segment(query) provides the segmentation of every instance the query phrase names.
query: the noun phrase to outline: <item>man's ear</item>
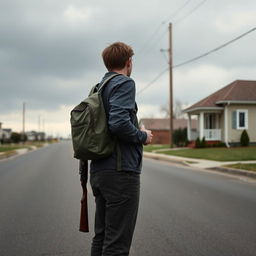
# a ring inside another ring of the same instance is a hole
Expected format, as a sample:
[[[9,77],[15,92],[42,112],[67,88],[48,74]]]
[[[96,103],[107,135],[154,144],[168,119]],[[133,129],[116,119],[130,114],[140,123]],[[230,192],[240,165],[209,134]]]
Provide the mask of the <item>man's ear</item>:
[[[131,58],[129,58],[126,63],[126,65],[129,69],[130,66],[131,68],[132,62]]]

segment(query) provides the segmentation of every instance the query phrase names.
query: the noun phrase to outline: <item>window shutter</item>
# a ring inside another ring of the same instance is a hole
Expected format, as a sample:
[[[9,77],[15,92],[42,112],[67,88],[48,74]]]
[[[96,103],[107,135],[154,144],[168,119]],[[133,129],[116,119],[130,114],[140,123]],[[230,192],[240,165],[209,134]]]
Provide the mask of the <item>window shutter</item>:
[[[232,129],[236,129],[237,127],[237,121],[236,118],[237,120],[237,115],[236,111],[233,111],[232,114]]]

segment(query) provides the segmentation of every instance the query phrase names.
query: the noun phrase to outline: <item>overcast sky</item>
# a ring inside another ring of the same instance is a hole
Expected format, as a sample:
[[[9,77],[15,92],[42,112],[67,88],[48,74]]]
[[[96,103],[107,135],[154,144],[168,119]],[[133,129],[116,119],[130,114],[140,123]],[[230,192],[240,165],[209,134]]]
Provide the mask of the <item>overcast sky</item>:
[[[173,64],[175,65],[204,53],[244,33],[256,26],[256,0],[224,0],[220,1],[212,0],[144,0],[140,1],[94,0],[75,0],[71,1],[61,0],[0,0],[0,120],[5,128],[10,128],[19,132],[22,128],[22,103],[26,101],[26,130],[38,130],[38,120],[40,115],[40,128],[49,134],[65,136],[70,135],[69,115],[72,108],[88,95],[90,87],[99,82],[106,71],[101,59],[101,51],[111,43],[117,41],[122,41],[132,46],[135,52],[132,78],[136,81],[137,92],[145,87],[161,72],[168,67],[167,53],[159,50],[168,48],[168,23],[173,22]],[[237,79],[256,80],[256,30],[245,37],[214,53],[197,61],[173,70],[174,82],[174,98],[178,99],[184,104],[193,104],[204,97]],[[139,107],[139,117],[161,117],[160,106],[168,104],[168,89],[169,77],[167,71],[162,77],[136,97]]]

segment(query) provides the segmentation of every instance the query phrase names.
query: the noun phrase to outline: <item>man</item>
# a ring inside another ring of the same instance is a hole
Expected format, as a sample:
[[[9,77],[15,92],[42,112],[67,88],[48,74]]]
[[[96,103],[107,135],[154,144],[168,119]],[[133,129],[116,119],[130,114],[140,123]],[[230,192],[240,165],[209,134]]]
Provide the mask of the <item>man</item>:
[[[143,128],[139,130],[136,112],[137,114],[137,106],[135,102],[135,83],[130,77],[132,70],[132,61],[133,51],[131,47],[121,42],[117,42],[109,46],[103,51],[102,55],[104,63],[108,71],[103,78],[101,83],[110,76],[114,74],[118,74],[107,83],[102,92],[102,96],[108,122],[108,126],[112,135],[117,138],[117,145],[116,149],[112,155],[106,158],[91,161],[90,170],[90,181],[96,204],[95,223],[95,235],[92,242],[91,256],[124,256],[129,255],[129,251],[135,226],[138,211],[140,187],[140,177],[142,162],[142,157],[143,145],[151,143],[152,137],[152,132]],[[81,181],[85,180],[83,172],[86,168],[80,165]],[[118,170],[118,158],[120,160],[121,170]]]

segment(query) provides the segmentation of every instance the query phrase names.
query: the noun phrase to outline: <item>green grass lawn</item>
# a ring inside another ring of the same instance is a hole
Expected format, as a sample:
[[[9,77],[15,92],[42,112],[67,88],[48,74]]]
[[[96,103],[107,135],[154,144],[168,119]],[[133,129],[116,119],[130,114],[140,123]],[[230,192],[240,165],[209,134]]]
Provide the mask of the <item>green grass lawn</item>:
[[[256,171],[256,164],[245,164],[239,163],[237,164],[229,165],[225,165],[225,167],[229,167],[237,169],[247,170],[252,171]]]
[[[4,152],[11,151],[18,149],[25,148],[31,148],[31,146],[42,147],[44,143],[42,142],[35,142],[35,143],[19,144],[6,144],[0,145],[0,152]]]
[[[189,149],[173,150],[162,152],[160,153],[171,155],[184,157],[193,158],[204,159],[220,161],[235,161],[252,160],[256,160],[256,148],[255,146],[251,146],[249,147],[245,147],[223,148],[215,148],[193,149]]]
[[[164,149],[170,148],[170,145],[166,145],[152,144],[154,145],[150,145],[144,146],[144,149],[143,150],[147,152],[151,152],[155,150]]]
[[[28,143],[25,145],[29,147],[30,146],[37,146],[35,147],[39,148],[44,146],[45,142],[29,142],[31,143]]]
[[[0,148],[0,152],[4,152],[16,150],[16,149],[27,148],[27,146],[17,145],[12,145],[14,146],[8,145],[1,145]]]

